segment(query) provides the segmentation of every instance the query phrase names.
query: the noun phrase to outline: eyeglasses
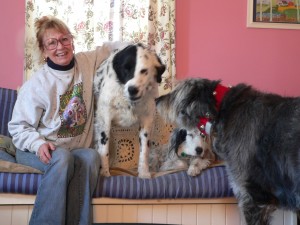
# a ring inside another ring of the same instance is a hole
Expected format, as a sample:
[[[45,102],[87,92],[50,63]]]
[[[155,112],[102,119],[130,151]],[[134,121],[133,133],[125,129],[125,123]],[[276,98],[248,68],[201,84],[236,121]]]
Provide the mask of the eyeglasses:
[[[65,35],[59,39],[54,38],[50,38],[45,41],[44,44],[45,48],[48,50],[52,50],[57,48],[58,42],[60,42],[63,46],[67,46],[71,44],[73,42],[73,38],[72,35],[68,34],[66,35]]]

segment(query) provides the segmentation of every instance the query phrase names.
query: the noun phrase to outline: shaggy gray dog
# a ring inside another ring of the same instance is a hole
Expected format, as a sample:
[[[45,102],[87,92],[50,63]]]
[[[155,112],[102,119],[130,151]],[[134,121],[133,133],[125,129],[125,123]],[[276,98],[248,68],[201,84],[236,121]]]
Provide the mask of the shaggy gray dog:
[[[194,127],[196,124],[203,133],[208,121],[213,125],[209,133],[213,138],[213,149],[225,162],[229,178],[243,217],[248,225],[266,225],[270,223],[270,214],[277,208],[296,211],[299,219],[300,197],[300,98],[284,97],[275,94],[263,93],[247,85],[242,84],[229,88],[222,86],[219,81],[212,81],[205,79],[196,78],[181,81],[172,92],[157,99],[157,108],[161,115],[173,122],[185,127]]]

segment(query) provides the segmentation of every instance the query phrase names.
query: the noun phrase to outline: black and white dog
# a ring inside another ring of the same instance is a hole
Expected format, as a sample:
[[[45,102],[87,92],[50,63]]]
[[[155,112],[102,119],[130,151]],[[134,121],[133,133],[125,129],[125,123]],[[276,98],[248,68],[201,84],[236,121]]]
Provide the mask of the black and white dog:
[[[193,127],[196,123],[202,132],[206,125],[210,122],[212,126],[210,133],[213,137],[213,149],[225,162],[231,184],[238,201],[243,217],[248,225],[269,225],[271,212],[278,208],[296,211],[299,218],[300,200],[300,98],[284,97],[274,94],[261,92],[248,85],[240,84],[230,88],[221,85],[219,81],[212,81],[205,79],[195,78],[181,81],[171,93],[160,97],[157,101],[157,107],[159,112],[168,119],[186,127]]]
[[[202,170],[206,169],[215,159],[215,156],[211,149],[210,141],[206,137],[202,136],[198,128],[190,129],[179,128],[175,128],[172,132],[168,143],[157,148],[151,149],[149,162],[151,170],[156,172],[174,170],[182,169],[183,170],[187,170],[188,175],[193,176],[200,174]]]
[[[112,55],[100,66],[94,79],[94,94],[96,99],[95,132],[95,138],[97,149],[100,154],[101,160],[101,175],[106,176],[110,176],[109,167],[109,142],[111,126],[114,123],[123,127],[128,127],[139,122],[140,128],[139,138],[140,144],[140,150],[138,170],[139,177],[144,178],[151,178],[148,161],[150,142],[150,136],[153,124],[155,113],[155,100],[158,96],[158,85],[161,81],[165,68],[160,59],[155,53],[147,49],[141,44],[130,45]]]

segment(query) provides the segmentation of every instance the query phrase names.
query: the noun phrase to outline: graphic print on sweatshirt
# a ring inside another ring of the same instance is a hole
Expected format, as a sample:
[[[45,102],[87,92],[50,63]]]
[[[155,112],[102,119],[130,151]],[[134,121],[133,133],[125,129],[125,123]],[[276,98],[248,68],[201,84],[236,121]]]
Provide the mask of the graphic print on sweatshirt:
[[[61,121],[61,127],[57,134],[58,138],[64,138],[73,137],[79,135],[83,133],[87,117],[86,109],[83,98],[83,84],[79,83],[74,86],[72,90],[65,93],[65,94],[60,96],[60,108],[59,112]]]

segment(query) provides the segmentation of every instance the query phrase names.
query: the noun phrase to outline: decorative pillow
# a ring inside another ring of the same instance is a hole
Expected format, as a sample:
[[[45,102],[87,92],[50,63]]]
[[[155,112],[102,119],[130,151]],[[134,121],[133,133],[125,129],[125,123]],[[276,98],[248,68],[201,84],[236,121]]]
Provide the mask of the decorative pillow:
[[[138,151],[139,146],[139,142],[138,138],[139,136],[138,131],[138,127],[136,126],[125,128],[114,126],[111,130],[111,137],[109,147],[110,145],[109,155],[110,153],[110,167],[116,167],[124,169],[136,169],[138,165],[139,149]]]
[[[5,161],[0,159],[0,172],[17,173],[37,173],[42,174],[42,171],[39,170],[32,167],[16,163]]]
[[[114,125],[111,130],[110,149],[110,166],[112,170],[121,169],[124,173],[124,170],[128,170],[136,174],[139,158],[139,133],[138,129],[139,125],[138,124],[127,128],[118,127]],[[151,141],[151,148],[152,148],[168,143],[169,138],[171,133],[174,128],[172,124],[166,124],[157,112],[156,114],[154,123],[155,125],[152,130]]]
[[[8,161],[2,160],[0,158],[0,172],[19,173],[42,173],[42,172],[34,168],[16,163]],[[16,153],[16,149],[12,142],[11,138],[3,135],[0,135],[0,150],[3,150],[14,157],[15,157]]]
[[[3,135],[0,135],[0,149],[5,151],[10,154],[10,155],[15,156],[16,152],[16,149],[12,142],[11,138]]]

